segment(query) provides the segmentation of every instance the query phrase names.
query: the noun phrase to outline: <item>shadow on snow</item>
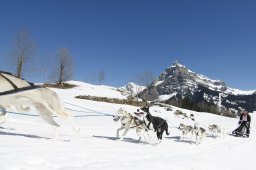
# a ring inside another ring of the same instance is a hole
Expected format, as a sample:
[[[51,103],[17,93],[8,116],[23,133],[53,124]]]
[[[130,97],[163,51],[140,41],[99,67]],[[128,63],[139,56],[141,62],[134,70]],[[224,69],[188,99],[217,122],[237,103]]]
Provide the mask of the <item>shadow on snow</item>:
[[[38,135],[34,135],[28,134],[18,133],[8,132],[0,131],[0,136],[5,136],[3,135],[8,136],[12,136],[16,137],[16,136],[29,138],[34,139],[41,139],[52,140],[52,138],[39,136]],[[58,140],[66,142],[69,142],[69,140],[65,140],[57,139]],[[6,129],[1,127],[0,127],[0,129]]]
[[[183,140],[185,139],[180,140],[180,136],[173,136],[171,137],[165,137],[166,139],[170,139],[174,141],[175,142],[182,143],[180,142],[185,143],[189,143],[190,144],[195,143],[195,141],[191,141],[190,139],[185,140],[187,139]]]
[[[130,143],[139,144],[150,144],[148,142],[140,141],[130,138],[125,138],[122,140],[121,141]],[[93,135],[94,138],[105,139],[115,141],[119,141],[120,138],[115,137],[103,136],[97,136]]]

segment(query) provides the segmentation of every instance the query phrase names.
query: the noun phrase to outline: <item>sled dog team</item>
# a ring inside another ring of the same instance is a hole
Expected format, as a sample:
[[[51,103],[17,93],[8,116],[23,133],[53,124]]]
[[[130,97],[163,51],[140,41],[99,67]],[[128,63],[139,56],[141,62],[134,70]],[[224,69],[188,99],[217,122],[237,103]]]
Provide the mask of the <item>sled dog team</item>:
[[[75,131],[79,132],[79,127],[75,123],[71,114],[66,112],[60,99],[54,91],[43,87],[38,87],[33,84],[20,79],[11,74],[0,71],[0,83],[1,87],[0,92],[0,123],[5,122],[7,113],[21,114],[21,115],[31,110],[36,110],[44,121],[53,127],[54,131],[54,140],[57,135],[57,128],[59,125],[55,122],[54,117],[56,115],[65,118],[71,125]],[[150,136],[149,132],[155,132],[159,143],[162,140],[164,132],[169,136],[169,130],[167,120],[150,114],[149,107],[142,107],[132,114],[122,108],[118,109],[116,117],[115,115],[113,120],[121,122],[121,127],[116,130],[116,135],[119,139],[119,132],[124,129],[124,131],[120,139],[121,140],[123,139],[130,129],[135,128],[140,141],[143,133],[145,139],[145,133],[150,140],[152,136]],[[180,124],[178,128],[182,133],[181,140],[186,135],[194,136],[198,145],[206,135],[206,130],[198,125],[197,121],[193,126],[189,125]],[[244,111],[240,117],[239,124],[240,126],[232,132],[232,135],[239,136],[249,137],[250,131],[250,126],[251,118],[247,111]],[[225,134],[225,129],[222,128],[214,124],[209,125],[208,129],[214,137],[220,136]],[[195,119],[193,114],[188,115],[177,110],[174,114],[179,117],[180,115],[184,119],[190,119],[195,122]]]
[[[159,143],[161,142],[164,131],[166,132],[166,135],[169,135],[168,126],[167,121],[159,117],[152,116],[149,111],[149,107],[142,107],[144,108],[137,109],[137,111],[133,113],[129,113],[129,112],[122,108],[119,109],[116,116],[112,116],[114,121],[119,121],[120,119],[121,127],[117,129],[116,136],[119,140],[123,140],[123,139],[126,135],[130,129],[136,129],[136,132],[139,137],[138,141],[140,141],[142,137],[142,133],[143,135],[145,140],[151,140],[153,134],[149,135],[149,131],[154,132],[156,132],[156,135]],[[181,134],[179,141],[184,140],[184,137],[190,135],[190,139],[192,143],[192,137],[195,137],[195,143],[199,145],[206,136],[206,129],[200,127],[198,122],[195,122],[193,126],[189,125],[185,125],[181,123],[178,128],[181,131],[182,135]],[[211,133],[211,134],[214,138],[222,136],[224,136],[226,133],[225,129],[218,126],[219,125],[211,124],[213,125],[209,125],[208,129]],[[122,129],[123,130],[124,128],[124,131],[121,136],[120,138],[119,134]],[[146,139],[145,133],[147,134],[147,138]],[[194,115],[193,118],[194,120]]]
[[[180,135],[180,140],[183,140],[184,138],[184,136],[190,136],[190,140],[192,141],[192,137],[195,136],[196,140],[195,144],[199,144],[203,141],[201,140],[207,136],[206,131],[207,130],[202,127],[200,127],[198,122],[196,122],[195,121],[194,126],[189,125],[185,125],[182,123],[180,124],[178,128],[182,133],[181,137]],[[215,124],[212,124],[208,126],[208,130],[210,131],[212,137],[213,136],[214,138],[218,137],[223,136],[226,134],[226,130],[223,128],[222,128]]]

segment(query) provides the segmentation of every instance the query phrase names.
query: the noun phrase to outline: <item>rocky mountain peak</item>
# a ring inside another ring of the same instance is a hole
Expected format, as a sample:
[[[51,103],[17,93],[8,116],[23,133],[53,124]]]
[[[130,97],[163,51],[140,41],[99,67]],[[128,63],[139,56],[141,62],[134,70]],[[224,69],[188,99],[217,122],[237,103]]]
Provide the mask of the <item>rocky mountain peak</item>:
[[[207,77],[196,73],[190,70],[185,66],[177,62],[176,62],[166,69],[165,70],[153,84],[156,86],[158,86],[162,84],[162,86],[167,86],[177,84],[175,85],[182,86],[191,87],[195,88],[199,85],[208,88],[219,91],[225,91],[227,88],[226,83],[222,81],[218,80],[214,80],[210,79]]]
[[[251,102],[246,101],[252,96],[256,96],[255,92],[248,92],[230,88],[227,86],[225,82],[218,80],[214,80],[200,74],[198,74],[190,70],[185,66],[178,62],[174,62],[170,67],[166,68],[164,72],[148,87],[140,93],[139,97],[149,100],[159,100],[167,102],[171,100],[173,101],[177,99],[181,99],[188,98],[195,103],[200,103],[204,102],[209,103],[216,105],[219,99],[219,94],[225,94],[222,100],[225,100],[225,107],[235,109],[242,105],[246,108],[251,109],[255,107],[256,108],[255,104]],[[256,98],[252,97],[251,101],[256,100]]]
[[[181,63],[176,62],[171,65],[171,66],[166,69],[165,70],[159,77],[159,81],[161,81],[169,77],[176,76],[183,76],[188,75],[189,72],[187,71],[189,71],[186,67],[186,66],[179,64]]]

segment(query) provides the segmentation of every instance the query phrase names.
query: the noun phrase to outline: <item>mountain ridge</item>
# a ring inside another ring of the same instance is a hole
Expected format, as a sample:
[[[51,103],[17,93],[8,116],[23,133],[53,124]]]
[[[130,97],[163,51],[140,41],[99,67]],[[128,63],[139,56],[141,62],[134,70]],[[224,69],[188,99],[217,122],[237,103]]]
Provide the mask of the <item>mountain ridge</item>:
[[[154,82],[143,91],[138,96],[147,100],[156,101],[160,101],[169,103],[173,104],[178,99],[182,100],[186,98],[198,106],[201,102],[211,105],[216,105],[216,107],[222,107],[236,113],[241,109],[246,109],[251,111],[256,109],[256,90],[244,91],[228,87],[224,81],[216,80],[211,79],[201,74],[198,74],[192,71],[185,66],[175,61],[170,67],[166,68]]]

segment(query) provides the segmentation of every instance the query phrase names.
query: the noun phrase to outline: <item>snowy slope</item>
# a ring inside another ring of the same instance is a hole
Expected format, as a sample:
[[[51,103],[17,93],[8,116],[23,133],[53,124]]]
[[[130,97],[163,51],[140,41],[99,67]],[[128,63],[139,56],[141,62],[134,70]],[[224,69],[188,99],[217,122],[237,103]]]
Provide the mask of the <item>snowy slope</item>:
[[[179,118],[173,115],[174,111],[178,109],[189,114],[193,113],[196,119],[202,127],[206,128],[210,124],[215,123],[226,129],[229,134],[237,125],[238,119],[223,117],[207,113],[199,113],[178,108],[172,107],[173,111],[167,111],[162,107],[155,106],[149,109],[154,114],[167,119],[170,129],[170,136],[164,135],[163,141],[159,145],[154,146],[145,141],[137,142],[137,136],[134,130],[129,131],[126,138],[122,141],[118,141],[115,137],[116,129],[120,126],[119,122],[114,122],[111,116],[103,116],[97,113],[72,106],[66,103],[71,103],[85,108],[103,113],[114,114],[121,106],[130,111],[134,111],[136,107],[125,105],[114,104],[90,101],[72,98],[78,94],[93,93],[89,91],[85,92],[82,88],[89,89],[86,87],[79,87],[72,89],[64,90],[54,89],[59,95],[62,100],[66,102],[65,107],[72,110],[67,110],[72,113],[77,124],[81,129],[80,133],[76,134],[65,120],[58,118],[54,118],[61,126],[58,131],[60,138],[56,141],[52,141],[53,129],[36,116],[22,116],[9,114],[6,122],[0,125],[0,161],[0,170],[102,170],[126,170],[130,169],[165,170],[169,169],[180,170],[239,170],[243,169],[250,170],[255,170],[256,154],[255,146],[256,132],[256,116],[252,115],[251,135],[250,138],[243,138],[233,137],[228,135],[215,139],[209,136],[203,140],[203,143],[197,146],[187,138],[183,141],[178,141],[180,133],[176,127],[181,123],[194,124],[191,120]],[[118,96],[110,91],[108,87],[102,88],[102,95],[109,96]],[[152,142],[156,141],[155,137]]]
[[[67,81],[67,83],[74,85],[76,85],[77,86],[73,88],[63,92],[64,93],[68,93],[68,95],[76,96],[81,95],[87,95],[101,97],[105,97],[121,99],[125,99],[129,96],[134,96],[141,92],[146,87],[137,85],[136,84],[131,82],[129,83],[125,86],[118,88],[113,87],[109,86],[101,85],[95,85],[87,83],[76,81]],[[58,89],[55,90],[58,91]]]
[[[106,97],[113,98],[124,99],[127,97],[121,93],[117,88],[103,85],[95,85],[82,82],[76,81],[69,81],[66,83],[72,84],[77,86],[73,88],[68,90],[69,91],[62,91],[61,89],[62,92],[67,94],[68,95],[75,96],[73,97],[80,95],[87,95],[101,97]],[[60,90],[56,89],[54,90],[58,91]]]

